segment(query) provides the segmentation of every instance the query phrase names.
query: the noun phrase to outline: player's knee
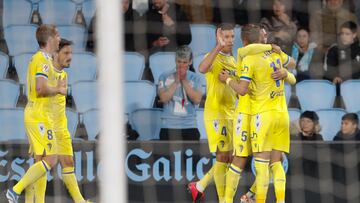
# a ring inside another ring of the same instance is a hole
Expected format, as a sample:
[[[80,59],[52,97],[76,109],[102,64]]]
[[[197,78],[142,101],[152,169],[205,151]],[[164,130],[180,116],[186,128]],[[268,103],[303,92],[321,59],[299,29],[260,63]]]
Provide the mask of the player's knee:
[[[59,157],[60,163],[63,168],[66,167],[73,167],[74,165],[73,157],[71,156],[61,156],[63,157]]]
[[[43,157],[45,158],[42,160],[46,161],[46,162],[50,168],[52,168],[56,165],[58,160],[56,155],[52,155],[50,156]]]
[[[229,154],[225,152],[218,152],[216,156],[216,160],[220,162],[229,163],[231,159],[230,158]]]

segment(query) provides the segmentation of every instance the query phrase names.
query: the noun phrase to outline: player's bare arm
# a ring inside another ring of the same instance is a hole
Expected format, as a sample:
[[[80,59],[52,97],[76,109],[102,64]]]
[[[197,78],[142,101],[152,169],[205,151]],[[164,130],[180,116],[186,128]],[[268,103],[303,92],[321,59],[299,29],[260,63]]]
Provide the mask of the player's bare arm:
[[[217,42],[216,46],[202,61],[199,66],[199,71],[204,74],[208,72],[211,68],[212,64],[215,59],[217,55],[225,46],[225,42],[223,38],[223,34],[220,28],[218,28],[216,32]]]
[[[222,82],[227,84],[228,85],[236,92],[240,95],[243,96],[248,93],[249,87],[249,82],[247,81],[241,80],[238,82],[234,80],[231,79],[229,74],[227,71],[223,70],[219,75],[219,80]]]

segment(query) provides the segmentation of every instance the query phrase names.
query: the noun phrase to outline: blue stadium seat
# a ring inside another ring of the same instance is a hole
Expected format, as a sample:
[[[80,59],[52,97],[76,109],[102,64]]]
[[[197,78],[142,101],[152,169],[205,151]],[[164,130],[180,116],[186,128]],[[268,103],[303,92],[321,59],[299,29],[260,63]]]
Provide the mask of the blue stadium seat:
[[[175,58],[176,56],[174,52],[157,52],[159,53],[152,54],[149,58],[149,65],[152,72],[152,74],[154,78],[154,83],[157,84],[160,76],[163,73],[172,70],[176,68],[176,63]]]
[[[70,25],[73,24],[74,19],[76,11],[76,7],[75,3],[69,0],[43,0],[39,2],[39,11],[42,18],[43,23],[46,24],[66,25]]]
[[[139,135],[138,140],[142,141],[147,140],[159,139],[159,135],[161,126],[161,121],[162,109],[156,108],[143,108],[133,111],[129,116],[129,121],[131,126],[134,130],[138,132]]]
[[[86,132],[87,130],[88,139],[93,141],[96,140],[96,136],[98,135],[100,131],[99,124],[98,116],[99,110],[97,109],[90,109],[82,114],[82,122],[85,126]]]
[[[95,15],[96,6],[95,8],[95,1],[93,0],[85,0],[82,4],[82,12],[83,12],[87,27],[89,27],[92,17]]]
[[[27,73],[28,65],[32,56],[35,53],[22,53],[24,54],[20,54],[13,57],[13,63],[15,67],[19,79],[19,83],[22,84],[26,84],[27,77]]]
[[[295,108],[288,108],[288,110],[290,122],[295,121],[299,119],[300,119],[301,111],[299,109]]]
[[[345,104],[345,109],[346,107],[347,112],[355,112],[360,111],[360,93],[359,95],[360,89],[360,80],[348,80],[344,82],[343,82],[340,87],[341,89],[341,95]]]
[[[346,113],[345,110],[337,108],[334,108],[330,109],[324,109],[316,111],[319,117],[319,121],[321,126],[321,130],[320,133],[325,141],[332,141],[336,134],[340,129],[341,125],[341,120],[342,116]]]
[[[136,52],[125,52],[124,57],[125,64],[124,62],[125,78],[125,80],[128,81],[141,80],[142,78],[143,73],[145,65],[145,57],[142,55]]]
[[[22,53],[29,52],[35,52],[38,50],[39,46],[36,39],[35,35],[37,27],[38,26],[32,25],[11,25],[13,26],[8,26],[4,28],[4,35],[9,51],[9,55],[11,56],[15,56]]]
[[[7,71],[9,66],[9,59],[8,55],[7,55],[4,53],[0,52],[0,79],[2,79],[6,78]]]
[[[208,24],[191,24],[190,26],[192,39],[191,43],[189,45],[191,48],[193,52],[194,56],[195,56],[209,52],[215,47],[216,43],[216,27],[212,25]]]
[[[235,35],[233,48],[232,52],[233,50],[233,55],[236,59],[237,57],[237,52],[238,48],[243,47],[242,41],[241,38],[241,28],[240,26],[236,26],[234,30],[235,31]]]
[[[125,107],[124,111],[128,114],[139,108],[152,108],[153,106],[156,95],[156,88],[154,84],[148,81],[126,81],[124,85],[125,97]]]
[[[4,0],[3,3],[3,10],[2,8],[3,14],[3,27],[5,27],[11,25],[24,25],[29,23],[32,9],[31,3],[29,1],[23,0]]]
[[[201,74],[199,71],[199,66],[203,59],[204,59],[205,55],[206,54],[202,54],[195,56],[193,59],[193,66],[196,72]]]
[[[72,86],[71,95],[72,95],[75,102],[77,112],[82,113],[90,109],[97,108],[98,108],[98,97],[97,93],[98,85],[96,81],[79,81],[81,82],[74,83]]]
[[[21,140],[25,140],[27,139],[24,124],[24,110],[21,108],[0,108],[0,121],[1,119],[0,126],[1,132],[0,141]]]
[[[204,109],[197,109],[196,112],[197,127],[199,132],[200,132],[200,139],[207,139],[207,135],[204,123]]]
[[[68,74],[68,82],[70,85],[76,82],[86,80],[95,80],[97,71],[96,64],[96,56],[92,53],[88,52],[85,52],[81,53],[75,53],[73,54],[71,63],[69,68],[65,69],[65,70]]]
[[[288,105],[291,97],[292,90],[291,92],[291,85],[287,83],[285,83],[284,90],[285,92],[286,102]]]
[[[11,80],[3,79],[5,80],[0,80],[0,108],[12,108],[16,107],[17,102],[19,97],[20,91],[20,85],[15,82]]]
[[[316,110],[332,108],[333,106],[336,95],[336,89],[334,84],[326,80],[305,80],[296,84],[296,94],[299,100],[301,108],[302,111],[311,110],[316,111]]]
[[[74,52],[84,51],[87,38],[87,31],[84,26],[76,25],[62,25],[57,27],[60,34],[61,38],[64,38],[73,42],[73,43],[72,47]]]
[[[75,137],[76,131],[78,124],[78,113],[75,111],[69,108],[66,108],[66,112],[67,122],[68,129],[70,133],[71,137]]]

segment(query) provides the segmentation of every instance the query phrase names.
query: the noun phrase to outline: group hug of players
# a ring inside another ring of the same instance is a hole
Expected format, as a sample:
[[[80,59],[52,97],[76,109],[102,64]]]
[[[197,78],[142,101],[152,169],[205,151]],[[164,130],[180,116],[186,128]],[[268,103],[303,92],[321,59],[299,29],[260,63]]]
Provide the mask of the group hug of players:
[[[199,182],[192,182],[188,186],[193,201],[201,201],[204,197],[204,191],[210,182],[215,182],[219,203],[232,203],[234,198],[241,175],[245,167],[248,157],[252,154],[254,159],[256,178],[254,183],[246,194],[242,195],[240,202],[248,202],[265,203],[270,178],[273,178],[276,199],[277,203],[285,203],[286,176],[281,162],[283,153],[289,153],[290,141],[289,118],[284,90],[284,81],[292,85],[296,83],[295,77],[292,73],[288,72],[288,68],[295,68],[296,62],[275,45],[267,44],[267,32],[257,25],[249,24],[242,27],[241,37],[244,47],[238,49],[236,60],[231,52],[234,40],[234,27],[229,24],[220,24],[216,30],[217,42],[216,47],[204,57],[198,68],[201,73],[205,74],[207,85],[207,95],[204,108],[204,122],[208,139],[209,148],[211,153],[216,153],[216,161],[213,166]]]

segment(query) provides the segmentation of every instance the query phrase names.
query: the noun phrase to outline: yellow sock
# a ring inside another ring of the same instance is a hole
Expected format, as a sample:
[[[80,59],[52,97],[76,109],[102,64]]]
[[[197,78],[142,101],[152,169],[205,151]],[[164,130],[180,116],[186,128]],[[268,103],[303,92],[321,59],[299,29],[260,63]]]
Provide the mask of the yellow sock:
[[[256,194],[256,182],[254,182],[250,188],[249,191],[250,192],[254,194]]]
[[[13,191],[18,194],[22,194],[21,193],[26,187],[30,185],[36,181],[43,175],[52,168],[43,160],[41,161],[40,161],[31,166],[18,183],[13,187]]]
[[[233,164],[231,164],[228,171],[227,170],[226,177],[225,195],[225,199],[226,203],[232,203],[233,201],[234,196],[237,190],[238,185],[241,175],[242,169],[241,169]]]
[[[228,163],[224,163],[222,162],[216,161],[213,167],[214,167],[214,179],[218,196],[219,197],[219,201],[222,202],[224,201],[225,194],[226,176],[227,175],[225,175],[228,169]]]
[[[65,184],[71,196],[75,203],[77,203],[85,200],[80,192],[75,174],[74,173],[74,167],[67,167],[62,169],[62,175],[63,181]]]
[[[38,203],[44,203],[45,201],[46,188],[47,182],[47,173],[46,173],[38,179],[33,185],[34,185],[35,197],[35,202]]]
[[[29,185],[29,186],[25,188],[25,203],[34,203],[35,194],[33,184]]]
[[[208,185],[214,181],[214,167],[212,167],[204,176],[204,177],[196,183],[199,184],[200,184],[201,188],[200,186],[199,189],[197,184],[197,189],[201,192],[203,192]]]
[[[271,164],[270,168],[273,174],[274,178],[274,186],[276,197],[277,203],[284,203],[285,201],[285,197],[286,181],[286,177],[285,172],[280,161],[279,162],[275,162]]]
[[[258,158],[255,158],[256,179],[255,181],[256,185],[256,203],[264,203],[266,202],[266,198],[269,182],[269,160],[262,159]]]

